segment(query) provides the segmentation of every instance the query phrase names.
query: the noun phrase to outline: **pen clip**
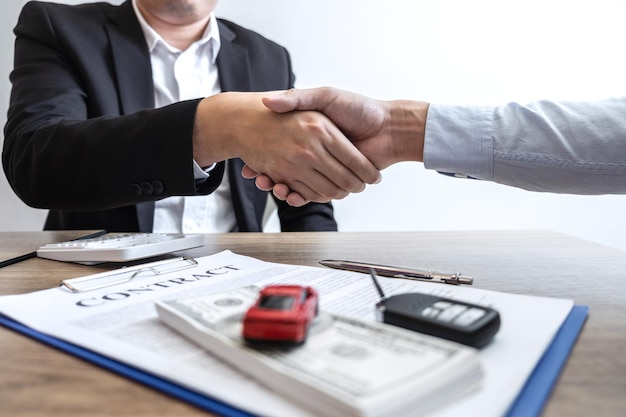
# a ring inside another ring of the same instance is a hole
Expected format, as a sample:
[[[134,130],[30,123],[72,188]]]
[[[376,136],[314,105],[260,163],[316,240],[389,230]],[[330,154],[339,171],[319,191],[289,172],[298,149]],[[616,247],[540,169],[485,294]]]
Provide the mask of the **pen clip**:
[[[409,279],[424,280],[430,280],[434,282],[441,282],[446,284],[459,285],[463,284],[466,285],[473,285],[473,278],[468,276],[463,275],[459,273],[447,274],[439,272],[431,271],[422,271],[426,273],[418,275],[408,273],[410,274],[403,273],[395,275],[393,277]]]

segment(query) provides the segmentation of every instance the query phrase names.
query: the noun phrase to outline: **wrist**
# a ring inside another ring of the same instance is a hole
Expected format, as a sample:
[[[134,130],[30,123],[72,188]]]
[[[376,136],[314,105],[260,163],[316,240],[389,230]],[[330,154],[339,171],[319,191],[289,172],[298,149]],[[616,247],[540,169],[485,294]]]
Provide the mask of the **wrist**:
[[[218,95],[203,99],[199,102],[194,120],[193,139],[193,159],[201,166],[209,166],[222,160],[227,159],[227,150],[222,148],[225,141],[221,140],[224,128],[220,124],[220,118],[217,113],[221,112],[220,103],[221,99]]]
[[[405,161],[414,161],[423,162],[425,129],[426,121],[429,105],[429,103],[418,101],[400,100],[390,102],[389,132],[393,156],[396,162]]]
[[[245,120],[252,119],[253,115],[245,113],[254,108],[254,100],[261,102],[254,94],[226,92],[202,99],[197,107],[193,132],[193,158],[202,166],[209,166],[214,163],[241,156],[242,150],[246,148],[246,144],[238,142],[248,136],[241,130],[246,128]]]

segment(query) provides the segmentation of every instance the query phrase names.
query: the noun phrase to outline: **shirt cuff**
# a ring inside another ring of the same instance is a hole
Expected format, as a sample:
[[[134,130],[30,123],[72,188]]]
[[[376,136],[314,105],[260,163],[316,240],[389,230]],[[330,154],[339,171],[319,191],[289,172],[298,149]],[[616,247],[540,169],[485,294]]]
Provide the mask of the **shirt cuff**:
[[[210,167],[204,168],[200,167],[198,163],[194,160],[193,161],[193,165],[194,179],[197,181],[203,181],[209,178],[210,174],[210,170],[211,171],[215,168],[217,164],[213,163]]]
[[[435,105],[431,104],[428,111],[425,134],[424,153],[424,167],[456,176],[492,180],[493,174],[493,107]]]

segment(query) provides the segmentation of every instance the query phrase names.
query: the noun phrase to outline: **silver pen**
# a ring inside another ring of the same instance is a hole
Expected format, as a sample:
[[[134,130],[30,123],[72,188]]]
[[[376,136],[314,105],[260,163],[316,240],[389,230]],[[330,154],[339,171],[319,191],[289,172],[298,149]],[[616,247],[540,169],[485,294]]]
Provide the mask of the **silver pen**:
[[[464,284],[469,285],[473,285],[473,278],[459,273],[445,273],[434,271],[383,265],[359,262],[355,261],[333,260],[321,260],[319,263],[325,266],[333,268],[357,272],[370,273],[371,268],[379,275],[389,277],[415,280],[442,283],[456,285]]]

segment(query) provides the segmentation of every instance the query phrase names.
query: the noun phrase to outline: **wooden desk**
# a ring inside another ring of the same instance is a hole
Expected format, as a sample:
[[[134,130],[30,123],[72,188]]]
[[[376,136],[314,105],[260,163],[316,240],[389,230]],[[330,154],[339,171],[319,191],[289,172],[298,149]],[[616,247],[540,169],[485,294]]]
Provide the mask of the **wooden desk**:
[[[225,249],[269,261],[316,266],[318,260],[328,258],[360,260],[445,270],[454,270],[475,276],[475,287],[495,290],[574,299],[576,303],[590,305],[590,315],[581,336],[546,408],[544,416],[625,416],[626,409],[626,252],[555,233],[542,231],[513,231],[509,232],[436,232],[229,234],[206,235],[206,246],[186,252],[192,256],[208,255]],[[168,416],[187,417],[208,415],[202,411],[6,329],[0,327],[0,415],[9,417],[128,416],[140,417]],[[37,258],[0,269],[0,294],[17,294],[57,286],[60,279],[94,273],[113,266],[92,267],[56,262]],[[0,258],[4,259],[29,252],[41,244],[79,237],[81,232],[40,232],[10,233],[0,233]]]

